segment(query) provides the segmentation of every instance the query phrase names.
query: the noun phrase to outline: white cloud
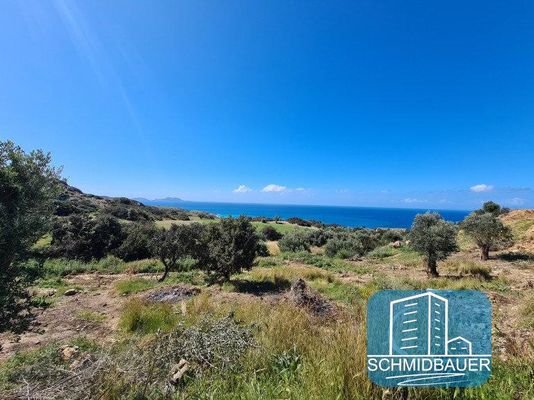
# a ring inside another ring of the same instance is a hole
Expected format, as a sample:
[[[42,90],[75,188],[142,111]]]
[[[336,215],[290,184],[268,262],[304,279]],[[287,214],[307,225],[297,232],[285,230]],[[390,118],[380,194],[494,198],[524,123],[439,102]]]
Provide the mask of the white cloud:
[[[491,185],[483,184],[476,184],[478,185],[471,186],[470,189],[471,191],[476,193],[489,192],[493,190],[495,188]]]
[[[406,198],[402,201],[405,203],[410,203],[408,204],[417,203],[426,203],[427,201],[428,200],[413,198]]]
[[[287,190],[287,188],[288,187],[279,185],[273,184],[269,184],[262,189],[262,192],[283,192]]]
[[[300,191],[298,192],[306,191],[306,189],[301,187],[297,188],[296,187],[295,191]]]
[[[251,192],[252,190],[252,189],[245,185],[240,185],[235,189],[232,191],[235,193],[242,193]]]

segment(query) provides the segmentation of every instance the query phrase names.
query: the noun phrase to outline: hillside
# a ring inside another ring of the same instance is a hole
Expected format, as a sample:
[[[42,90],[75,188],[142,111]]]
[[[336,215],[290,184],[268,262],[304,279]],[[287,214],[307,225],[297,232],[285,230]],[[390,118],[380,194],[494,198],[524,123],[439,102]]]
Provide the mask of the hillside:
[[[200,213],[176,208],[148,206],[139,201],[123,197],[110,197],[84,193],[79,189],[68,184],[64,181],[60,181],[62,192],[56,202],[56,207],[55,214],[59,217],[64,217],[76,214],[87,214],[91,215],[104,214],[109,214],[123,220],[132,221],[150,221],[177,220],[186,221],[195,216],[201,214],[206,219],[206,213]]]
[[[514,236],[515,243],[512,249],[517,251],[534,252],[534,210],[514,210],[501,217],[504,223],[512,229]]]

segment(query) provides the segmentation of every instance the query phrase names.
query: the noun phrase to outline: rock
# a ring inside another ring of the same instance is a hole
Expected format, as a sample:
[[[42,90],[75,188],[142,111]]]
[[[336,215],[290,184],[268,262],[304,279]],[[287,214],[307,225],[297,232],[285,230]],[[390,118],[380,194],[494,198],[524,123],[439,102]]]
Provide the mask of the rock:
[[[61,348],[61,355],[64,361],[70,360],[79,354],[79,347],[75,346],[66,345]]]
[[[75,360],[70,364],[69,368],[72,370],[80,369],[86,367],[92,362],[94,361],[93,357],[89,354],[82,358],[77,360]]]
[[[292,285],[289,294],[289,299],[295,304],[300,307],[306,308],[310,312],[315,315],[321,317],[326,317],[334,314],[335,310],[331,303],[330,303],[319,294],[315,292],[307,286],[306,282],[302,279],[297,279]]]
[[[64,293],[65,296],[73,296],[77,294],[79,292],[76,289],[72,288],[71,289],[67,289]]]
[[[176,385],[180,382],[184,375],[189,369],[189,364],[185,359],[181,359],[179,363],[175,365],[172,369],[171,376],[170,380],[171,384]]]
[[[195,296],[201,291],[197,288],[179,285],[167,288],[159,289],[150,292],[146,297],[147,300],[155,302],[169,302],[173,303]]]
[[[390,246],[394,248],[398,248],[402,247],[402,242],[399,240],[396,241],[391,243],[390,242]]]

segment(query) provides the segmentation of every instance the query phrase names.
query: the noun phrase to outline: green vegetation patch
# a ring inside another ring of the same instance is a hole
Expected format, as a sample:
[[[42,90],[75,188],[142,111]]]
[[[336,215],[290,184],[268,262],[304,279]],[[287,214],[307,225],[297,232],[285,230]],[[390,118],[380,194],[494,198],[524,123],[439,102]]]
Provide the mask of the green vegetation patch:
[[[103,314],[92,310],[82,310],[77,313],[77,318],[85,321],[92,322],[100,322],[104,321],[107,317]]]
[[[168,332],[178,323],[179,319],[174,309],[170,304],[160,303],[150,303],[137,299],[131,299],[125,306],[121,314],[119,325],[124,331],[143,335],[160,331],[164,332]]]
[[[128,279],[119,281],[114,284],[115,289],[119,294],[124,295],[128,295],[138,293],[153,288],[157,285],[157,281],[152,279],[138,278],[132,278]]]

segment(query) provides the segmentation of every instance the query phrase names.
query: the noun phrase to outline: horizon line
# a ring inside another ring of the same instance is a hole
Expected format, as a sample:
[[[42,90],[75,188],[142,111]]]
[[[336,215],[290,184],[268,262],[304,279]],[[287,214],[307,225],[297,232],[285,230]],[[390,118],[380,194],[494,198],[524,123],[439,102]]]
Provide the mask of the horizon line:
[[[473,212],[476,209],[464,209],[458,208],[458,209],[426,207],[419,208],[411,207],[400,207],[374,206],[352,205],[317,204],[280,203],[243,202],[233,201],[221,201],[199,200],[185,200],[179,197],[173,197],[169,196],[168,199],[180,199],[176,203],[200,203],[223,204],[261,205],[274,206],[287,206],[310,207],[327,207],[350,208],[362,208],[385,209],[407,210],[446,211]],[[139,201],[142,199],[151,202],[166,202],[164,201],[174,202],[171,200],[166,200],[166,198],[158,199],[149,199],[142,197],[133,197],[130,199]]]

